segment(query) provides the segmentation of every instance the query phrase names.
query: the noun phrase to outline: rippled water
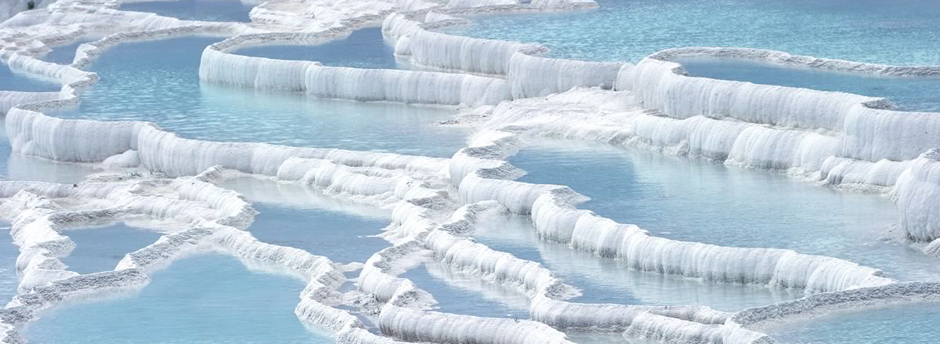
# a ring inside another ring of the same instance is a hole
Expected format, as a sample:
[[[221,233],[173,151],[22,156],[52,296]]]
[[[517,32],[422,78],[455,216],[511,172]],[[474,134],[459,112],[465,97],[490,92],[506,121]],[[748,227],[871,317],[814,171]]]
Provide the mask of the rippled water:
[[[256,5],[247,4],[255,1],[229,0],[176,0],[172,1],[153,1],[121,4],[120,10],[156,13],[158,15],[187,20],[216,21],[243,22],[251,22],[249,15],[251,9]]]
[[[27,326],[24,336],[32,343],[302,343],[333,343],[332,339],[308,331],[293,313],[305,284],[297,279],[248,270],[235,258],[217,255],[203,255],[177,261],[165,270],[155,273],[150,284],[137,294],[86,303],[69,305],[43,313],[40,320]]]
[[[78,109],[54,112],[54,116],[106,120],[133,120],[150,121],[184,137],[217,141],[263,142],[274,144],[367,150],[449,157],[463,146],[469,129],[439,126],[439,122],[450,118],[457,112],[448,108],[412,106],[402,104],[316,99],[301,94],[257,92],[199,83],[198,72],[201,54],[205,47],[222,39],[206,37],[187,37],[164,40],[123,44],[108,50],[89,69],[99,74],[101,81],[82,95],[82,103]]]
[[[662,1],[640,0],[597,0],[601,8],[573,13],[523,14],[476,17],[474,25],[448,28],[445,32],[476,37],[543,43],[552,48],[551,56],[580,59],[636,62],[650,54],[663,49],[693,46],[729,46],[781,50],[796,54],[870,62],[910,65],[940,65],[940,51],[934,48],[940,44],[940,3],[930,0],[905,0],[889,1],[867,0],[803,0],[781,1],[746,0],[666,0]]]
[[[901,236],[896,234],[898,219],[896,208],[887,197],[835,191],[783,175],[727,167],[723,165],[632,150],[617,149],[609,146],[576,146],[559,143],[524,150],[510,159],[511,163],[530,173],[519,180],[530,182],[568,185],[578,192],[593,199],[579,206],[620,222],[636,224],[658,236],[681,240],[730,246],[788,248],[803,253],[833,256],[885,270],[892,277],[908,280],[940,280],[940,267],[935,258],[928,257],[917,250],[888,240]]]
[[[940,335],[940,326],[937,326],[937,320],[940,315],[940,304],[936,303],[894,305],[878,309],[868,309],[860,311],[840,311],[791,322],[767,329],[767,333],[782,343],[874,344],[879,343],[935,343]]]
[[[778,65],[741,60],[715,59],[687,59],[679,61],[691,75],[718,79],[744,81],[753,83],[797,87],[828,91],[844,92],[876,97],[883,97],[888,99],[902,110],[919,111],[940,111],[940,78],[918,78],[882,77],[817,70],[806,68],[790,68]]]
[[[130,226],[125,223],[115,223],[106,226],[94,228],[79,228],[66,230],[63,234],[69,237],[76,245],[76,246],[69,256],[59,259],[68,266],[68,270],[83,274],[107,271],[113,270],[126,254],[133,252],[152,244],[160,238],[161,234],[151,229]]]
[[[395,69],[400,67],[394,56],[394,48],[385,42],[380,27],[356,30],[347,37],[337,40],[333,40],[317,45],[274,45],[243,48],[232,52],[236,54],[250,56],[280,59],[317,61],[326,66],[337,66],[363,68]]]

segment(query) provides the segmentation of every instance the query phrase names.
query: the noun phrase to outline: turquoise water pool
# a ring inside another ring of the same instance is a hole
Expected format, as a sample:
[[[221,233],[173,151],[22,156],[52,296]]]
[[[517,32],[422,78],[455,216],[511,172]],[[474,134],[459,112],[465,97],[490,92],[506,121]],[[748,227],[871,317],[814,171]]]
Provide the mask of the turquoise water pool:
[[[84,274],[114,270],[117,265],[127,254],[152,244],[162,235],[153,229],[135,227],[122,222],[118,222],[101,227],[69,229],[62,234],[67,236],[76,244],[76,248],[67,256],[59,259],[68,266],[68,270]]]
[[[389,221],[369,218],[354,214],[315,208],[305,208],[267,203],[254,203],[253,206],[259,213],[248,230],[261,241],[273,244],[298,248],[317,255],[327,256],[336,263],[364,262],[376,252],[389,246],[389,242],[374,236],[382,233],[382,229],[388,225]]]
[[[119,9],[128,11],[149,12],[164,16],[187,20],[214,21],[241,22],[251,22],[249,15],[252,8],[259,3],[250,4],[254,1],[230,0],[175,0],[173,1],[150,1],[121,4]]]
[[[413,106],[391,103],[371,103],[310,98],[302,94],[261,92],[199,83],[198,73],[201,54],[205,47],[223,39],[208,37],[186,37],[163,40],[122,44],[106,51],[89,69],[101,76],[101,81],[82,95],[82,104],[76,109],[52,112],[53,116],[105,120],[133,120],[150,121],[183,137],[217,141],[264,142],[274,144],[367,150],[449,157],[463,146],[469,130],[465,128],[442,127],[438,123],[455,115],[456,111],[449,108]]]
[[[402,67],[395,60],[393,47],[385,43],[382,35],[381,28],[367,28],[354,31],[347,37],[337,40],[333,40],[317,45],[275,45],[244,48],[231,52],[240,55],[291,60],[299,60],[316,61],[327,66],[334,66],[364,68],[397,69]]]
[[[32,343],[272,343],[333,343],[332,339],[308,331],[295,316],[294,311],[305,283],[293,278],[248,270],[235,258],[217,255],[202,255],[177,261],[164,270],[154,274],[151,283],[137,294],[84,303],[69,305],[42,313],[40,320],[27,326],[24,336]]]
[[[940,44],[940,4],[931,0],[863,1],[835,0],[820,1],[810,0],[778,1],[746,0],[712,0],[708,1],[678,0],[653,1],[647,0],[598,0],[599,9],[576,12],[483,16],[475,17],[472,25],[448,28],[443,32],[474,37],[543,43],[553,49],[549,56],[589,60],[637,62],[644,57],[663,49],[693,46],[721,46],[772,49],[796,54],[868,62],[907,65],[940,65],[940,52],[934,48]]]
[[[871,344],[878,343],[935,343],[940,333],[940,327],[936,326],[936,320],[940,314],[940,303],[928,303],[919,304],[903,304],[874,309],[837,311],[831,313],[793,321],[766,329],[767,333],[782,343],[830,343],[834,344],[845,343]]]

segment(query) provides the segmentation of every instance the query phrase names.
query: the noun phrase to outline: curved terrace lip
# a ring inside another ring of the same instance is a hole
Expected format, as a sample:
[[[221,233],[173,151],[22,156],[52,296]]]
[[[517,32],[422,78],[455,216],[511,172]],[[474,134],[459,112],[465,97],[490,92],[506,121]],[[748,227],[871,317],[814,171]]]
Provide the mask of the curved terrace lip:
[[[60,92],[0,92],[0,105],[14,152],[57,161],[96,164],[125,173],[100,175],[79,184],[1,181],[0,216],[14,220],[11,233],[19,249],[20,292],[4,310],[12,316],[0,318],[0,337],[18,340],[18,325],[36,319],[36,314],[70,300],[145,287],[153,272],[186,255],[206,251],[224,252],[250,265],[287,273],[308,283],[294,312],[300,320],[331,333],[341,342],[454,341],[486,342],[496,337],[511,343],[570,343],[559,329],[622,332],[669,341],[690,336],[728,343],[761,343],[773,340],[759,331],[761,324],[839,308],[867,307],[884,303],[935,300],[940,293],[937,283],[898,282],[875,269],[844,260],[777,249],[727,247],[659,238],[634,225],[616,222],[576,206],[586,198],[567,186],[515,182],[523,172],[505,160],[525,145],[525,136],[545,128],[543,123],[496,118],[522,105],[545,104],[575,93],[589,97],[564,104],[599,110],[604,101],[630,94],[644,110],[636,113],[672,129],[670,138],[654,138],[632,128],[611,140],[640,142],[649,148],[694,157],[698,154],[748,168],[785,170],[814,175],[828,185],[848,185],[867,190],[889,190],[901,213],[901,229],[928,254],[940,253],[940,220],[931,216],[940,193],[937,113],[898,112],[886,99],[838,93],[771,86],[686,76],[681,65],[670,61],[683,56],[745,57],[750,59],[854,73],[910,77],[938,77],[940,67],[902,67],[813,58],[772,51],[735,48],[681,48],[661,51],[637,63],[580,61],[539,56],[549,49],[543,45],[468,38],[432,32],[426,29],[467,22],[447,17],[485,13],[571,10],[597,7],[593,1],[536,0],[524,5],[493,0],[494,7],[452,8],[424,2],[374,3],[358,15],[328,13],[338,19],[331,27],[317,26],[317,18],[298,16],[291,2],[267,2],[251,10],[252,24],[188,21],[110,9],[103,2],[71,7],[61,4],[19,14],[7,23],[40,23],[54,15],[80,14],[86,28],[51,26],[38,37],[20,33],[0,42],[0,57],[17,68],[62,82]],[[448,159],[335,149],[290,147],[255,143],[229,143],[184,139],[149,122],[73,120],[51,117],[42,112],[79,104],[81,91],[97,83],[98,75],[82,70],[108,47],[125,42],[195,34],[231,36],[203,50],[199,80],[259,89],[301,91],[321,97],[466,107],[496,122],[484,124],[464,149]],[[478,215],[489,211],[530,216],[540,237],[607,259],[618,259],[641,271],[700,279],[708,283],[740,283],[803,290],[807,297],[730,314],[699,306],[643,306],[570,302],[580,292],[538,263],[494,250],[471,239]],[[391,211],[391,224],[381,236],[392,244],[364,261],[341,265],[313,252],[261,242],[245,230],[257,214],[244,196],[216,185],[244,173],[322,191],[329,196]],[[436,299],[400,275],[428,255],[440,260],[443,268],[469,274],[516,289],[528,297],[531,321],[432,312]],[[186,229],[163,235],[157,242],[125,256],[114,271],[84,275],[69,271],[58,258],[69,254],[75,245],[60,229],[85,222],[117,220],[123,216],[151,216],[190,224]],[[416,65],[448,72],[326,67],[314,61],[291,61],[242,56],[230,53],[240,47],[336,39],[381,21],[384,37],[394,44],[395,55]],[[79,47],[71,66],[36,60],[43,52],[34,45],[80,39],[85,29],[118,32]],[[568,138],[590,140],[600,126],[585,120]],[[348,308],[376,311],[380,336]],[[734,104],[714,95],[751,95],[762,92],[751,104]],[[54,198],[87,203],[85,208],[60,207]],[[716,131],[689,129],[694,125],[728,128],[715,140]],[[354,271],[359,271],[355,291],[342,290]],[[431,322],[465,331],[436,331],[425,326]],[[122,20],[109,29],[99,22],[108,16]],[[431,10],[443,20],[425,24]],[[450,6],[475,5],[473,1],[454,0]],[[697,94],[676,91],[685,88],[703,90]]]

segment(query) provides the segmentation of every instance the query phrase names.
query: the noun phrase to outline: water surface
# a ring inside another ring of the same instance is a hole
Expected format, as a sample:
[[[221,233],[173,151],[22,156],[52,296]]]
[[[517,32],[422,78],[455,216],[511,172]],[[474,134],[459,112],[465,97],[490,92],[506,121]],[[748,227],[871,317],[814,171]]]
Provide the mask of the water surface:
[[[598,0],[599,9],[576,12],[502,15],[475,17],[473,25],[449,28],[445,32],[476,37],[548,44],[551,56],[577,59],[636,62],[648,55],[664,49],[693,46],[728,46],[780,50],[795,54],[869,62],[906,65],[940,65],[940,51],[934,48],[940,44],[940,3],[929,0],[880,1],[876,0],[803,0],[781,1],[747,0],[663,0]]]
[[[394,56],[394,48],[385,42],[380,27],[355,30],[348,37],[316,45],[276,45],[249,47],[236,50],[233,54],[278,59],[316,61],[327,66],[334,66],[364,68],[393,69],[399,68]]]
[[[153,229],[142,228],[129,225],[123,222],[118,222],[101,227],[93,228],[78,228],[66,230],[63,234],[69,237],[77,245],[70,255],[60,260],[68,266],[68,270],[83,274],[114,270],[117,265],[127,254],[152,244],[162,235]]]
[[[122,44],[106,51],[89,69],[99,74],[101,81],[82,95],[82,102],[79,108],[54,112],[53,116],[105,120],[131,120],[152,121],[167,130],[188,138],[217,141],[260,142],[283,145],[354,149],[448,157],[464,146],[468,128],[441,127],[438,123],[451,118],[457,112],[451,108],[416,106],[392,103],[315,99],[302,94],[261,92],[200,83],[198,76],[200,58],[205,47],[222,39],[209,37],[185,37],[163,40]]]
[[[940,335],[940,327],[936,326],[936,320],[940,315],[940,303],[924,303],[922,304],[906,304],[889,306],[882,308],[851,311],[839,311],[806,319],[797,320],[766,329],[767,333],[782,343],[827,343],[836,344],[913,343],[935,343]]]
[[[251,22],[249,15],[251,10],[255,5],[248,4],[253,1],[231,0],[176,0],[172,1],[152,1],[120,4],[119,10],[154,13],[163,16],[187,20],[214,21],[241,22]]]
[[[207,343],[333,343],[332,339],[308,331],[295,316],[294,311],[305,283],[297,279],[248,270],[237,259],[219,255],[202,255],[177,261],[165,270],[155,273],[150,284],[137,294],[133,295],[70,305],[41,314],[40,320],[27,326],[24,337],[32,343]]]

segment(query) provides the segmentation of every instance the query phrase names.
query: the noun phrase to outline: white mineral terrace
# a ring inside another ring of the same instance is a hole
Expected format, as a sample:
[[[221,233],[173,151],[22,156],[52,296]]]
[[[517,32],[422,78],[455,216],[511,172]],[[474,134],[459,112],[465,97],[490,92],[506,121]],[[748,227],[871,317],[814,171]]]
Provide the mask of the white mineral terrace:
[[[567,186],[525,183],[514,180],[526,173],[506,161],[537,138],[552,138],[637,148],[688,159],[702,159],[758,173],[782,173],[816,187],[891,197],[900,217],[896,222],[905,242],[919,254],[940,257],[940,113],[899,112],[885,98],[692,77],[675,61],[682,57],[741,58],[841,72],[918,78],[940,75],[940,66],[902,67],[789,55],[783,52],[739,48],[682,48],[660,51],[635,64],[544,58],[548,46],[454,36],[432,30],[449,25],[466,25],[481,14],[584,10],[598,5],[590,0],[336,0],[278,0],[253,2],[249,23],[193,21],[117,9],[129,0],[42,0],[30,11],[25,0],[0,3],[0,59],[13,69],[60,82],[60,92],[0,91],[0,108],[12,154],[103,169],[77,184],[0,180],[0,217],[10,223],[10,234],[20,253],[16,260],[17,294],[0,313],[0,342],[26,343],[23,328],[52,309],[80,299],[91,303],[110,294],[145,289],[154,274],[176,260],[202,251],[231,255],[254,269],[284,273],[306,281],[295,310],[296,318],[343,343],[571,343],[566,332],[603,332],[668,343],[770,343],[776,340],[761,332],[764,325],[838,310],[940,300],[940,282],[910,282],[848,260],[771,247],[732,247],[675,240],[577,208],[586,198]],[[53,110],[76,107],[100,79],[87,68],[108,49],[126,43],[194,35],[217,36],[224,40],[204,48],[197,76],[202,83],[364,102],[385,102],[456,107],[460,113],[450,122],[474,128],[466,146],[449,158],[245,142],[212,142],[181,137],[149,122],[56,118]],[[540,239],[620,263],[624,269],[696,280],[709,284],[742,284],[795,291],[801,299],[730,313],[699,305],[590,304],[572,300],[582,292],[541,264],[488,247],[472,238],[480,217],[497,214],[529,216]],[[277,185],[310,189],[354,206],[392,211],[392,221],[380,236],[390,244],[365,261],[342,265],[322,254],[260,241],[248,229],[258,213],[245,196],[223,187],[226,181],[247,177],[273,181]],[[522,293],[528,302],[529,319],[470,316],[437,310],[435,296],[401,275],[428,256],[447,270]],[[356,29],[379,26],[398,58],[416,69],[364,69],[237,55],[240,48],[278,44],[301,44],[341,39]],[[165,231],[156,243],[126,254],[114,270],[80,275],[62,262],[77,246],[62,229],[136,218],[156,219],[177,230]],[[69,66],[42,61],[49,48],[83,40]]]

